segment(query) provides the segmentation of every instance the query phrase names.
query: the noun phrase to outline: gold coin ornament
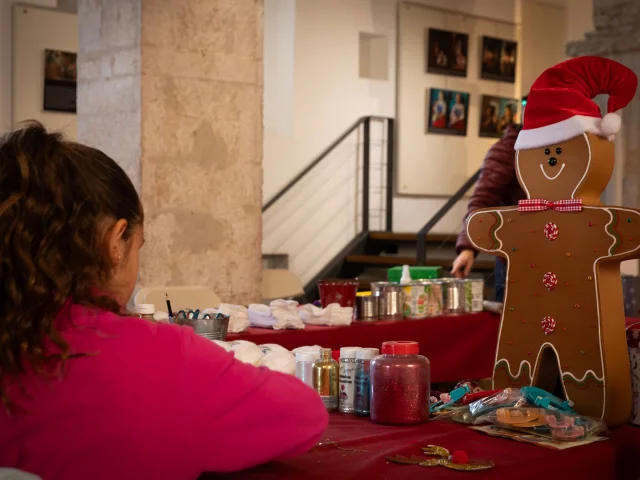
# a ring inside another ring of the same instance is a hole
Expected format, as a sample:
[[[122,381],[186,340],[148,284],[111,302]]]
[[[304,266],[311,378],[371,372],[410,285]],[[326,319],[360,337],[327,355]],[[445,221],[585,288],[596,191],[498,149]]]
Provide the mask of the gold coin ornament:
[[[416,465],[424,467],[436,467],[440,466],[446,468],[458,471],[481,471],[493,468],[496,465],[491,461],[479,459],[470,459],[467,453],[463,451],[456,451],[451,453],[446,449],[442,447],[433,445],[421,448],[425,455],[434,458],[426,458],[413,455],[410,458],[402,455],[397,455],[393,457],[386,457],[388,461],[398,464],[412,465]]]

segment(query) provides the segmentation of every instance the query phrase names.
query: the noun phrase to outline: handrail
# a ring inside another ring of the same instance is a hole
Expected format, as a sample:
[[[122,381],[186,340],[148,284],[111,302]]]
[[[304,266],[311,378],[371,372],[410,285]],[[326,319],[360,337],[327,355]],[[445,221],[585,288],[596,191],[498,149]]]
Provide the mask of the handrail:
[[[417,238],[417,265],[423,266],[426,265],[426,237],[433,228],[468,191],[476,182],[481,173],[482,169],[478,169],[438,211],[431,218],[418,233]]]
[[[389,122],[388,140],[388,153],[394,151],[389,148],[390,143],[393,149],[393,119],[389,117],[377,116],[363,116],[353,123],[350,127],[325,149],[306,167],[267,202],[266,202],[262,208],[263,213],[267,210],[281,198],[303,178],[314,168],[328,155],[345,139],[362,124],[365,123],[365,136],[368,137],[368,122],[371,120],[380,120]],[[391,201],[392,199],[392,183],[388,183],[387,208],[387,229],[390,229],[389,216],[389,210],[391,210],[391,202],[389,202],[389,190],[391,190]],[[363,156],[368,165],[369,158],[368,154],[369,144],[368,138],[365,138],[364,145],[366,152]],[[388,168],[393,168],[391,160],[392,156],[387,156]],[[368,168],[363,171],[367,172]]]

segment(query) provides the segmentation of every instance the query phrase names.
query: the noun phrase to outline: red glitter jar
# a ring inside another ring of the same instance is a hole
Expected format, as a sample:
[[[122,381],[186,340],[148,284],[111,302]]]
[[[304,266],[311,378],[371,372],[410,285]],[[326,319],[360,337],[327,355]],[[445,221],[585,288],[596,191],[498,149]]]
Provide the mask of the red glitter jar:
[[[371,387],[370,402],[370,415],[372,422],[389,425],[411,425],[425,423],[429,418],[430,378],[430,363],[426,357],[419,355],[419,346],[418,342],[403,341],[383,342],[381,351],[382,355],[375,357],[370,364],[370,382]]]

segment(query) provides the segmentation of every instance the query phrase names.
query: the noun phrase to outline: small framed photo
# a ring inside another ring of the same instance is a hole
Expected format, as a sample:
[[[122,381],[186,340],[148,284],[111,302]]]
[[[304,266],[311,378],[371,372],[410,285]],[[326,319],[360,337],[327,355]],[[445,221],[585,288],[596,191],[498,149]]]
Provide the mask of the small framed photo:
[[[77,72],[76,68],[77,58],[77,53],[46,49],[44,53],[45,57],[44,62],[44,83],[43,110],[48,111],[54,111],[72,113],[76,113],[77,87]]]
[[[427,102],[426,103],[426,114],[427,132],[432,133],[462,136],[466,136],[467,132],[469,100],[469,93],[433,88],[426,91]]]
[[[469,38],[467,34],[430,28],[426,31],[426,69],[427,73],[431,73],[466,77],[467,73],[467,66]]]
[[[506,82],[515,83],[515,79],[517,62],[517,42],[484,36],[482,38],[482,49],[481,78]]]
[[[479,137],[501,138],[505,130],[509,125],[518,123],[519,103],[517,99],[486,95],[483,95],[481,101],[481,113],[479,133]]]

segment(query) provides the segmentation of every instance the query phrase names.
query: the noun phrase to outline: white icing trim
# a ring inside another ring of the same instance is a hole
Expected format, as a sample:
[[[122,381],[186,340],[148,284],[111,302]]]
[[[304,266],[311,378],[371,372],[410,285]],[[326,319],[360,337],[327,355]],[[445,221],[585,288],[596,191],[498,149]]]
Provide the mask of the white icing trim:
[[[543,164],[540,164],[540,168],[543,174],[547,179],[552,181],[556,179],[557,179],[564,169],[566,165],[567,164],[563,163],[560,169],[556,175],[552,177],[548,175],[547,174],[544,169]]]
[[[602,119],[598,117],[576,115],[554,124],[532,129],[524,129],[519,132],[514,148],[517,150],[522,150],[533,149],[563,142],[588,132],[607,138],[610,134],[605,134],[601,128]]]
[[[502,359],[497,360],[494,366],[503,361],[506,362],[507,370],[509,375],[515,378],[519,377],[523,369],[525,364],[528,365],[531,376],[533,374],[532,368],[530,362],[526,360],[522,360],[520,363],[519,368],[516,375],[512,373],[510,364],[509,360],[505,358],[500,358]]]
[[[584,173],[582,177],[576,186],[571,195],[571,199],[575,198],[576,193],[584,181],[590,169],[591,165],[592,156],[592,152],[589,139],[586,133],[583,133],[583,137],[584,137],[588,148],[589,154],[588,163]]]
[[[598,377],[593,370],[587,370],[582,377],[579,378],[574,375],[570,372],[567,372],[563,374],[571,377],[578,382],[581,382],[585,380],[587,376],[591,373],[596,379],[603,382],[604,384],[604,374],[602,377]]]

